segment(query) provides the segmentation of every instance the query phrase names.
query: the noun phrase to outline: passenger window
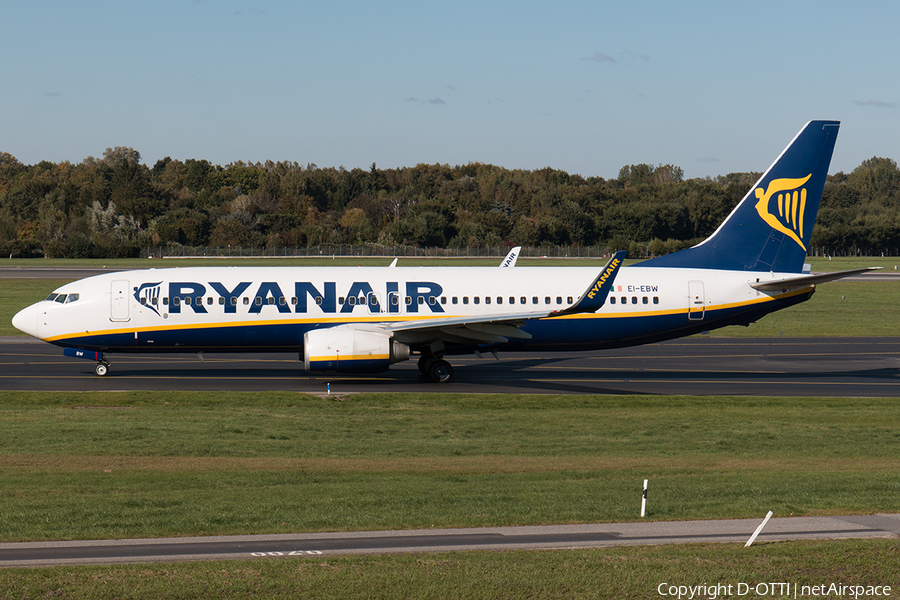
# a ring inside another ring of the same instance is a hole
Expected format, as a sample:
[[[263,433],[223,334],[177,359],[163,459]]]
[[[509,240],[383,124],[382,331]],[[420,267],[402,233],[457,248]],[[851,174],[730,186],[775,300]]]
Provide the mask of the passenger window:
[[[224,296],[220,296],[218,300],[218,304],[220,305],[224,305],[225,303],[225,298]],[[234,300],[234,298],[231,299]]]
[[[498,296],[496,299],[497,301],[496,303],[498,304],[502,304],[503,302],[503,298]]]
[[[405,303],[407,306],[412,305],[412,297],[406,296],[405,299]]]
[[[396,306],[400,305],[399,304],[399,296],[395,295],[391,295],[390,297],[390,301],[391,305]]]
[[[447,303],[447,298],[444,296],[442,296],[440,302],[442,305],[446,305]]]
[[[286,300],[283,296],[279,298],[279,305],[281,306],[285,306],[286,304]]]
[[[147,300],[145,297],[141,297],[140,299],[140,303],[143,305],[145,305],[147,304]]]
[[[345,298],[343,297],[339,297],[338,299],[338,303],[339,305],[343,305],[345,302]]]
[[[527,304],[527,300],[524,296],[520,298],[520,303],[524,305]]]
[[[211,296],[207,298],[207,305],[212,305],[213,303],[213,297]]]
[[[418,296],[418,298],[417,302],[419,305],[423,305],[425,304],[425,300],[423,296]]]
[[[616,305],[616,298],[613,296],[611,296],[610,299],[610,303],[614,305],[615,303]]]
[[[468,305],[469,303],[469,298],[466,296],[464,296],[463,299],[463,303],[464,305]]]
[[[169,304],[169,299],[166,297],[164,297],[163,300],[163,305],[166,306]]]
[[[152,298],[151,299],[151,304],[155,306],[156,304],[157,306],[159,302],[159,298],[158,297],[154,297]]]
[[[452,296],[452,301],[451,301],[454,305],[458,304],[458,299],[455,295],[453,298]]]
[[[538,297],[534,296],[532,300],[532,303],[536,305],[537,304],[539,303]]]
[[[485,297],[485,304],[491,304],[491,298],[492,297],[489,296]]]
[[[550,304],[551,302],[551,298],[549,297],[545,297],[545,304]]]
[[[638,302],[638,301],[637,297],[632,297],[632,304],[637,304]]]
[[[515,304],[515,297],[509,297],[509,304]]]
[[[191,299],[189,296],[184,298],[184,304],[189,306],[192,304]]]
[[[347,300],[348,304],[352,306],[355,306],[356,304],[356,300],[358,300],[354,297],[349,297]]]
[[[621,296],[621,304],[627,304],[627,297],[623,296],[622,298]]]
[[[295,296],[291,298],[291,304],[293,305],[297,305],[298,303],[298,298]]]
[[[559,306],[560,305],[562,304],[562,297],[558,297],[556,298],[556,302]]]
[[[237,297],[231,297],[231,304],[232,306],[236,306],[237,304]]]
[[[433,296],[430,296],[428,301],[429,305],[430,305],[434,306],[437,302],[437,298]]]
[[[653,300],[653,304],[658,305],[659,303],[659,299],[658,297],[654,297]]]
[[[173,297],[172,302],[174,306],[179,306],[180,304],[180,297],[176,297]]]
[[[567,296],[567,304],[571,305],[572,303],[573,305],[573,297],[569,296],[568,298]]]
[[[642,299],[642,303],[646,305],[647,303],[648,305],[649,301],[648,297],[643,297]]]
[[[473,301],[476,305],[480,303],[480,297],[475,296],[477,297],[473,297]]]
[[[244,297],[243,300],[243,304],[245,305],[249,305],[250,301],[249,297]]]

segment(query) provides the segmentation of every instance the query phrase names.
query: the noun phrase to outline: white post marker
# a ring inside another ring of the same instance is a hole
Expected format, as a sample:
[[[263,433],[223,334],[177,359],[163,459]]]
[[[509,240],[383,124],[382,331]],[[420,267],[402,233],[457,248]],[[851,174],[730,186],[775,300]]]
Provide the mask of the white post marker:
[[[642,518],[645,517],[646,510],[647,496],[648,485],[648,481],[649,480],[645,479],[643,485],[641,508],[640,515]]]
[[[773,516],[773,512],[770,510],[762,522],[755,531],[746,543],[744,547],[749,547],[755,540],[769,520]]]

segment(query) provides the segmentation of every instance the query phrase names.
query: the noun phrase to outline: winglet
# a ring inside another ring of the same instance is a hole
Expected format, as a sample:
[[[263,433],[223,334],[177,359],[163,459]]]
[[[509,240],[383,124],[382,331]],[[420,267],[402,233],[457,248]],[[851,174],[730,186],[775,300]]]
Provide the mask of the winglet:
[[[585,292],[577,303],[571,307],[553,314],[553,316],[578,313],[595,312],[603,306],[608,295],[611,290],[618,271],[624,261],[627,251],[623,250],[615,253],[593,283]]]

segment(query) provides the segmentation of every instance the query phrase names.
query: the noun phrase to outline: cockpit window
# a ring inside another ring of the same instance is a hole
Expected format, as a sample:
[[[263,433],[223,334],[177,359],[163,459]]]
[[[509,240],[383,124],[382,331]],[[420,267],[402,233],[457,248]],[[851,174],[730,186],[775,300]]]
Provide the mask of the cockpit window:
[[[78,301],[81,296],[77,293],[63,294],[55,293],[51,293],[44,301],[53,301],[66,304]]]

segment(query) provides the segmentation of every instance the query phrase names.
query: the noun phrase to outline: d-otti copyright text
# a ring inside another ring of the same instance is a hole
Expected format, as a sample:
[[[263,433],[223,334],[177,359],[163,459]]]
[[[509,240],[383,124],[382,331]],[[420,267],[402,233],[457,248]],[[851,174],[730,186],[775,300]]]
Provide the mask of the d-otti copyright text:
[[[771,582],[719,584],[681,585],[664,582],[658,585],[657,590],[658,596],[683,600],[703,599],[714,600],[721,598],[744,597],[760,598],[764,597],[791,598],[838,597],[858,599],[867,598],[883,598],[892,596],[892,587],[880,585],[852,585],[833,582],[817,585],[808,585],[789,582]]]

